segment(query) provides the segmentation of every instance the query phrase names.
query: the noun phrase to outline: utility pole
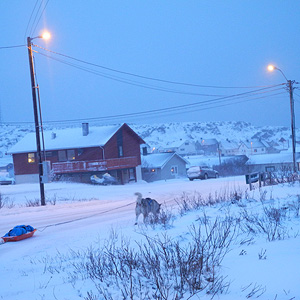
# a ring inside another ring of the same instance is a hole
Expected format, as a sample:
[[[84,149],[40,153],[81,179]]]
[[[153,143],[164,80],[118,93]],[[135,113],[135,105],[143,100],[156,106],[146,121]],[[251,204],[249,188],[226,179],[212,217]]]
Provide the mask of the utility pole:
[[[268,68],[269,71],[278,70],[283,76],[286,79],[287,83],[287,87],[289,92],[290,100],[291,120],[292,143],[293,165],[293,172],[295,173],[297,172],[296,157],[295,153],[296,149],[295,127],[295,119],[294,108],[293,89],[293,84],[296,82],[293,80],[288,80],[282,70],[277,67],[273,65],[269,65]]]
[[[42,180],[43,176],[43,172],[42,157],[41,152],[40,131],[38,111],[36,92],[36,85],[35,80],[34,67],[32,49],[32,43],[31,45],[32,38],[28,37],[27,38],[27,43],[29,59],[30,70],[31,82],[32,90],[33,108],[34,112],[35,128],[36,138],[37,152],[37,156],[39,175],[40,192],[41,202],[41,206],[46,205],[45,200],[44,184]]]
[[[295,174],[297,172],[296,159],[295,154],[296,148],[295,129],[295,119],[294,108],[293,89],[293,85],[295,82],[296,81],[288,80],[287,79],[287,84],[289,92],[290,98],[291,119],[291,123],[292,139],[292,143],[293,161],[293,170]]]

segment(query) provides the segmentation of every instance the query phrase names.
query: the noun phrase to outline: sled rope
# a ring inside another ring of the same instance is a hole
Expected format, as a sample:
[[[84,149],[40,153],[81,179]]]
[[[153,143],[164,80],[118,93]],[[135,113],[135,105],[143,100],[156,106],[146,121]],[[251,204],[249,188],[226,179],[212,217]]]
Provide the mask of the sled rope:
[[[117,207],[104,211],[87,216],[71,220],[62,222],[49,225],[42,227],[42,229],[36,229],[41,232],[42,232],[46,229],[50,227],[52,227],[66,224],[82,220],[90,218],[95,216],[104,214],[122,208],[129,206],[135,203],[136,202],[132,202],[125,205]]]

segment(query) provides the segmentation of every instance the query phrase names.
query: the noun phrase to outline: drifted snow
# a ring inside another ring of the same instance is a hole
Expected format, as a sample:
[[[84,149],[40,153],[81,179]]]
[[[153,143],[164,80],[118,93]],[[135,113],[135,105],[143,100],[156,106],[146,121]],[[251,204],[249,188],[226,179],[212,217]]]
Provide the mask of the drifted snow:
[[[0,299],[11,300],[38,299],[84,299],[85,293],[95,287],[84,282],[77,282],[75,289],[71,283],[65,282],[65,274],[44,272],[45,267],[52,263],[55,268],[55,258],[58,254],[63,255],[73,251],[83,250],[93,245],[101,244],[110,235],[112,228],[121,234],[134,240],[140,238],[140,231],[145,230],[152,235],[153,229],[144,227],[141,219],[138,226],[134,226],[135,217],[134,213],[135,199],[134,192],[141,192],[143,196],[154,198],[165,207],[172,207],[176,212],[176,203],[175,198],[179,198],[183,193],[191,194],[198,192],[202,194],[204,198],[216,192],[221,194],[233,190],[245,191],[248,187],[245,183],[245,176],[222,178],[203,181],[197,180],[191,182],[187,179],[163,181],[151,183],[140,182],[119,186],[96,186],[84,184],[66,183],[50,183],[45,185],[46,197],[57,204],[35,207],[25,207],[25,202],[39,198],[39,186],[35,184],[1,186],[1,194],[15,204],[14,208],[0,208],[0,236],[4,234],[16,225],[29,224],[38,229],[34,237],[15,243],[5,243],[0,246]],[[246,299],[247,293],[251,292],[251,286],[242,293],[242,289],[249,285],[262,287],[267,290],[260,299],[300,299],[300,237],[296,235],[285,240],[272,242],[268,242],[264,239],[258,239],[254,245],[234,245],[222,264],[222,273],[231,283],[228,294],[218,296],[220,300]],[[282,186],[266,187],[261,190],[266,190],[268,202],[283,199],[287,202],[292,197],[300,194],[300,188],[297,184],[293,186]],[[176,236],[184,236],[188,230],[189,226],[196,221],[199,211],[175,220],[173,227],[167,233]],[[258,260],[258,254],[262,249],[266,249],[267,260]],[[300,231],[299,220],[291,220],[295,232]],[[259,199],[260,192],[257,188],[254,192],[248,192],[251,197]],[[214,215],[221,212],[214,208],[210,208],[207,213]],[[260,202],[254,202],[250,209],[255,209],[260,206]],[[246,255],[240,255],[242,250],[246,250]],[[156,229],[154,234],[159,234],[160,230]],[[192,299],[198,299],[195,295]],[[200,299],[211,299],[207,297]]]

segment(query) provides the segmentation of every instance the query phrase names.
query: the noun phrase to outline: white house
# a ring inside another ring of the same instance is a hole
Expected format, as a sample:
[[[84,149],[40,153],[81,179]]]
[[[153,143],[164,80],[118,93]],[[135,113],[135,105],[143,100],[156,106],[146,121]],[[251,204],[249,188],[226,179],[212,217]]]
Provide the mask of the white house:
[[[180,140],[170,143],[166,146],[164,148],[160,148],[160,151],[163,152],[175,152],[179,154],[180,155],[189,155],[196,154],[196,150],[195,143],[194,141],[185,140],[184,142],[181,138]]]
[[[264,154],[268,153],[268,148],[270,147],[268,143],[264,141],[254,139],[250,141],[249,140],[241,142],[239,147],[238,150],[238,154],[243,155],[247,155],[247,156]]]

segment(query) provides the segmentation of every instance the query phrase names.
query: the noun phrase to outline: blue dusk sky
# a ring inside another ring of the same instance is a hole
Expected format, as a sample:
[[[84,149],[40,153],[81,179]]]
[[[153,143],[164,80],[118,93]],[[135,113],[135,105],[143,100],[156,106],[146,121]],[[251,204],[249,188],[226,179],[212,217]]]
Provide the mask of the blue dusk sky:
[[[1,123],[21,124],[34,123],[33,110],[26,36],[37,37],[46,29],[51,33],[51,39],[47,41],[39,38],[32,40],[37,82],[39,86],[43,120],[46,125],[59,123],[79,125],[83,121],[107,124],[124,122],[129,123],[238,121],[250,122],[254,125],[290,126],[290,103],[285,77],[277,70],[268,73],[267,64],[272,63],[282,70],[288,80],[295,80],[294,89],[296,128],[300,121],[300,92],[299,88],[300,76],[300,2],[296,0],[226,0],[215,1],[139,0],[89,0],[85,1],[73,0],[0,0],[0,24],[1,30],[0,53],[1,64],[0,85]]]

